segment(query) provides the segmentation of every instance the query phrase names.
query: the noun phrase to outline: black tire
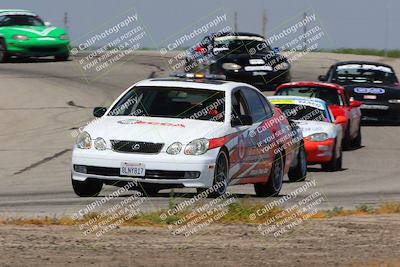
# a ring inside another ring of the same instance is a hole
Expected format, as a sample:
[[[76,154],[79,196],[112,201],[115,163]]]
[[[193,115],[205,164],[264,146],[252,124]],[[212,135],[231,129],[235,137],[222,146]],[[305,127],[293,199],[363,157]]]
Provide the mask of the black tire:
[[[351,125],[350,127],[350,121],[349,123],[348,121],[347,126],[344,136],[342,146],[344,150],[349,150],[351,147],[351,142],[350,129]]]
[[[336,142],[335,144],[335,148],[333,152],[332,159],[328,163],[322,164],[321,165],[323,170],[331,172],[341,170],[342,168],[342,160],[343,156],[342,149],[340,149],[340,154],[341,155],[337,156],[336,149]]]
[[[296,166],[289,169],[288,176],[290,182],[301,182],[305,180],[306,179],[307,171],[306,153],[305,152],[304,144],[300,144],[299,151],[297,157],[297,162]]]
[[[157,184],[142,184],[140,185],[139,186],[139,191],[144,195],[142,196],[147,197],[156,196],[161,189]]]
[[[5,43],[4,40],[0,39],[0,63],[8,62],[7,61],[8,59],[7,48]]]
[[[282,188],[284,172],[284,160],[283,155],[281,152],[275,156],[273,165],[271,173],[267,183],[258,184],[254,184],[254,188],[257,196],[260,197],[278,196],[281,189]]]
[[[213,185],[214,187],[218,184],[222,185],[215,188],[217,188],[218,189],[211,191],[210,195],[208,196],[213,197],[215,198],[224,195],[227,191],[228,184],[229,164],[229,158],[227,152],[223,149],[222,148],[217,157],[214,174]],[[208,189],[202,188],[197,188],[197,193],[201,193],[207,190]]]
[[[69,54],[65,54],[67,55],[60,55],[54,56],[55,60],[58,61],[68,61],[69,57]]]
[[[91,179],[87,179],[86,181],[79,181],[72,179],[71,178],[72,184],[72,186],[75,193],[77,195],[80,197],[94,197],[98,195],[102,189],[103,185],[104,184],[100,181]]]
[[[362,145],[362,139],[361,126],[359,126],[358,131],[357,137],[354,139],[352,143],[353,147],[358,148],[360,148]]]

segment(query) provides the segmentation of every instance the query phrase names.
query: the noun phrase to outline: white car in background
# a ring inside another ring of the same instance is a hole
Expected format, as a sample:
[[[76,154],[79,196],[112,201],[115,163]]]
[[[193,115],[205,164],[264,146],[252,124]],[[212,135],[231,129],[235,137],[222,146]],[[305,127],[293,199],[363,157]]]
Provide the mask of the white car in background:
[[[281,109],[288,119],[294,121],[302,130],[304,138],[304,144],[308,165],[321,164],[323,169],[329,171],[336,171],[342,169],[342,142],[343,130],[341,124],[346,120],[343,116],[339,116],[335,119],[325,101],[316,98],[312,98],[292,96],[269,96],[269,101],[277,107]]]
[[[229,184],[254,184],[257,195],[262,196],[277,195],[282,187],[283,176],[289,172],[294,156],[294,150],[289,138],[284,141],[290,144],[280,142],[259,146],[260,142],[266,140],[270,133],[279,131],[283,133],[287,128],[288,122],[279,109],[273,107],[259,90],[247,84],[219,80],[217,75],[180,74],[172,78],[162,78],[140,81],[128,89],[108,108],[96,107],[93,114],[98,118],[85,127],[78,137],[72,155],[72,183],[75,193],[79,196],[95,196],[101,191],[103,184],[122,186],[131,181],[136,181],[140,190],[152,195],[165,188],[182,187],[196,188],[200,191],[211,190],[212,195],[217,196],[224,194]]]

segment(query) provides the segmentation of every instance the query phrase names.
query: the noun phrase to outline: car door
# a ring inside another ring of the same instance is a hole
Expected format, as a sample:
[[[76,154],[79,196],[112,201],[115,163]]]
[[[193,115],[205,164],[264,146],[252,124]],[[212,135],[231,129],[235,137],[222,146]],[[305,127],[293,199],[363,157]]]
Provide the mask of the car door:
[[[271,107],[262,95],[257,91],[248,87],[243,87],[241,90],[249,109],[253,122],[252,126],[249,131],[247,138],[247,150],[249,154],[248,158],[251,163],[247,172],[243,181],[245,183],[249,183],[266,182],[272,167],[274,159],[274,151],[275,147],[272,140],[268,139],[278,130],[279,125],[272,120],[274,113]]]

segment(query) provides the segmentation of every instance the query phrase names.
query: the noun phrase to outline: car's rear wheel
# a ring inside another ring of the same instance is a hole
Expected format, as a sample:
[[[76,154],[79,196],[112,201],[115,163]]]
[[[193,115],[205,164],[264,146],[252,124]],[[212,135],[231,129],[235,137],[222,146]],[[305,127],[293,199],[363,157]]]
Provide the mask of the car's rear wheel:
[[[282,187],[284,174],[284,160],[283,155],[281,152],[275,156],[273,165],[271,173],[267,183],[255,184],[254,183],[254,188],[257,196],[261,197],[278,196],[280,191]]]
[[[351,148],[351,144],[350,127],[350,122],[348,122],[347,125],[345,133],[343,138],[343,142],[342,145],[344,150],[347,150]]]
[[[214,174],[213,184],[213,188],[214,188],[209,195],[211,197],[218,197],[223,195],[227,192],[228,182],[229,164],[229,160],[227,152],[223,149],[219,152],[219,153],[217,157]],[[201,193],[207,190],[208,189],[202,188],[198,188],[196,192]]]
[[[55,60],[58,61],[67,61],[69,58],[69,54],[64,54],[66,55],[60,55],[54,56]]]
[[[75,193],[77,195],[80,197],[93,197],[98,195],[102,189],[103,185],[102,181],[92,179],[88,179],[84,181],[79,181],[72,179],[71,178],[72,184],[72,186]]]
[[[0,63],[6,62],[8,58],[7,50],[6,45],[4,41],[0,39]]]
[[[336,148],[336,144],[335,142],[334,149],[332,155],[332,159],[327,163],[321,164],[323,170],[331,172],[341,170],[342,168],[342,163],[343,155],[341,147],[340,149],[340,153],[341,154],[337,155]]]
[[[305,180],[306,179],[307,171],[306,152],[305,154],[304,144],[300,144],[299,151],[297,157],[297,165],[289,169],[288,176],[290,182],[300,182]]]
[[[357,137],[353,140],[353,144],[352,142],[353,147],[357,148],[361,147],[362,143],[362,137],[361,130],[361,126],[359,126],[358,131]]]

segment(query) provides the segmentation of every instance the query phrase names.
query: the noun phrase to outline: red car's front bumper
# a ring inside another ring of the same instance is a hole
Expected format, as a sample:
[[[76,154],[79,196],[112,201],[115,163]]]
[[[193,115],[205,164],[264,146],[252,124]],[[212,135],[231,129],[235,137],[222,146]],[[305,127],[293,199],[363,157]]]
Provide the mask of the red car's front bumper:
[[[310,164],[316,164],[329,162],[332,159],[333,151],[335,143],[335,139],[329,139],[325,141],[320,142],[316,142],[310,141],[306,138],[304,140],[304,147],[305,147],[307,163]]]

